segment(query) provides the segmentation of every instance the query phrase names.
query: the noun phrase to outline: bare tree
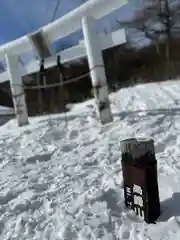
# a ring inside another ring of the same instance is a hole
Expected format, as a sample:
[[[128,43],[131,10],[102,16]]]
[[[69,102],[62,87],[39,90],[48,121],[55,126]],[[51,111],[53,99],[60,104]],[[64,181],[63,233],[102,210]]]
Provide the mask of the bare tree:
[[[157,54],[161,55],[159,44],[162,40],[166,42],[166,48],[165,53],[167,61],[167,66],[169,70],[171,59],[171,50],[170,45],[172,37],[179,35],[179,26],[178,28],[180,13],[180,1],[176,0],[144,0],[142,7],[135,12],[135,17],[128,21],[118,21],[120,25],[128,28],[132,28],[139,32],[143,33],[144,37],[148,39],[156,45],[156,50]]]

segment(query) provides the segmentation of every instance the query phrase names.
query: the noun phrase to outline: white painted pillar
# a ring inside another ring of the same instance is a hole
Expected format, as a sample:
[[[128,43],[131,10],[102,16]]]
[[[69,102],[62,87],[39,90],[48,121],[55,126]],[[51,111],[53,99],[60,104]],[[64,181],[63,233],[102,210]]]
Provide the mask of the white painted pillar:
[[[28,116],[27,109],[26,105],[24,92],[22,78],[20,71],[18,59],[18,56],[16,55],[6,55],[7,69],[8,74],[10,82],[11,89],[13,100],[16,117],[18,126],[22,126],[28,124]]]
[[[98,42],[97,29],[95,24],[96,24],[95,20],[91,17],[87,16],[82,18],[82,26],[84,37],[84,42],[86,49],[89,66],[91,73],[91,78],[96,104],[97,112],[99,119],[102,124],[105,124],[111,122],[113,120],[111,111],[110,106],[108,94],[108,89],[107,82],[104,65],[102,54],[102,49],[100,43]]]

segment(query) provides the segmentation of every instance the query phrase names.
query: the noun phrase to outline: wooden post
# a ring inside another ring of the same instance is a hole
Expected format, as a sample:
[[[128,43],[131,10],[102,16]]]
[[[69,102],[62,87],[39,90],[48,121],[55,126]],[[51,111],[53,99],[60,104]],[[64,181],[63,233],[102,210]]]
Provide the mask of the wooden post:
[[[98,41],[97,31],[95,23],[95,21],[92,17],[88,16],[82,18],[82,26],[84,37],[84,41],[86,49],[89,66],[91,73],[91,78],[94,95],[96,102],[97,113],[100,121],[103,124],[105,124],[113,121],[109,100],[108,93],[107,78],[106,80],[105,69],[102,54],[102,50],[99,42]]]
[[[12,95],[13,99],[14,107],[17,120],[18,126],[22,126],[28,124],[28,116],[26,104],[25,99],[24,91],[23,86],[22,77],[20,73],[18,56],[16,55],[6,55],[7,69],[7,70],[9,77],[11,88]]]
[[[157,162],[155,156],[154,141],[150,139],[151,140],[145,139],[139,139],[131,138],[133,139],[128,139],[121,142],[122,166],[123,175],[124,183],[124,191],[125,203],[126,207],[132,208],[136,213],[138,215],[144,218],[145,221],[149,223],[155,223],[160,214],[160,206],[158,185],[157,174]]]

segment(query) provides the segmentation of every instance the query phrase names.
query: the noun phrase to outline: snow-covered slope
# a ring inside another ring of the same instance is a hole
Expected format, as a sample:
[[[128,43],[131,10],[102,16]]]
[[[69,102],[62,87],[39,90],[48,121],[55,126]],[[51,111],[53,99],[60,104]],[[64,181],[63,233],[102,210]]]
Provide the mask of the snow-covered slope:
[[[63,114],[49,117],[33,118],[29,126],[16,129],[16,121],[12,120],[0,127],[0,227],[0,239],[7,240],[14,239],[23,240],[70,239],[117,240],[175,240],[180,239],[180,116],[180,81],[172,81],[159,84],[147,84],[121,90],[111,95],[111,99],[114,117],[114,123],[101,127],[96,120],[93,107],[93,100],[73,106],[71,111],[68,115],[68,124],[65,123]],[[151,137],[155,140],[156,148],[156,155],[158,162],[158,176],[162,214],[156,225],[149,225],[137,218],[133,212],[124,208],[120,156],[120,140],[133,136]]]

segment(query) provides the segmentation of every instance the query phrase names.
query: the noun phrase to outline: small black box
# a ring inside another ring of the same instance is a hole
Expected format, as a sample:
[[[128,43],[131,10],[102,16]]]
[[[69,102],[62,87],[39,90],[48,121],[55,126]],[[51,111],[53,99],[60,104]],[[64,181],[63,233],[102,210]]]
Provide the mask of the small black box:
[[[157,172],[157,161],[155,157],[154,144],[153,140],[143,140],[129,139],[121,142],[121,143],[122,160],[121,158],[123,176],[124,182],[124,191],[125,203],[126,207],[130,207],[131,208],[148,223],[154,223],[160,215],[160,206],[158,185]]]

